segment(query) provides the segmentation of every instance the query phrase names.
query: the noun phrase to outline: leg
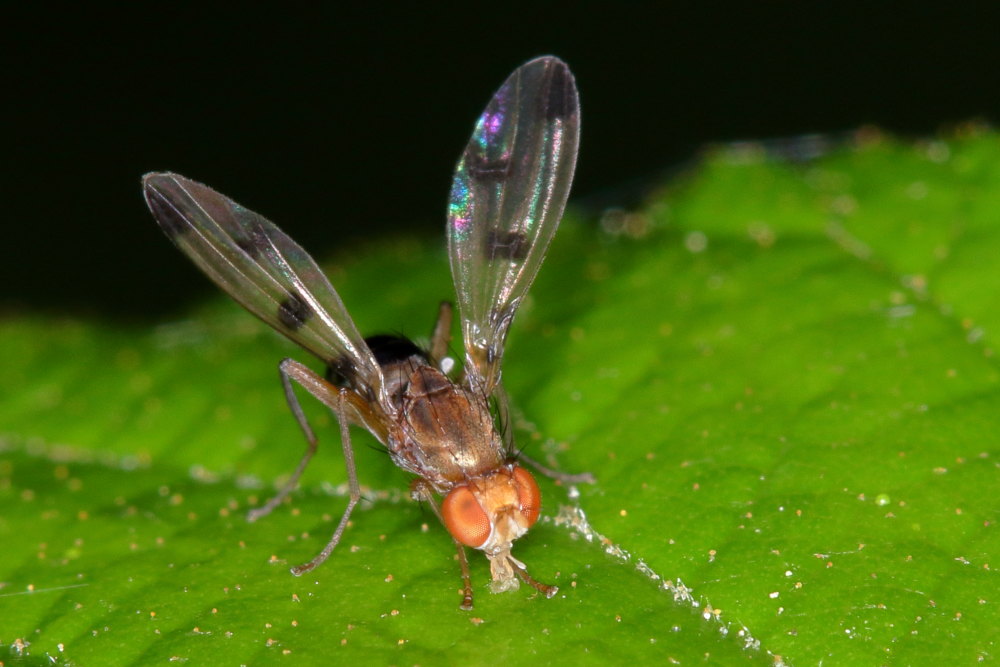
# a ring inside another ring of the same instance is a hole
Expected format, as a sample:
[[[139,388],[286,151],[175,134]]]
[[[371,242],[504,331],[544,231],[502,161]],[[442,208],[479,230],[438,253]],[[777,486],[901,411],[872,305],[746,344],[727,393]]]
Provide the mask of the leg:
[[[430,350],[430,356],[432,361],[436,366],[447,355],[451,337],[451,330],[453,315],[453,310],[451,302],[443,301],[440,305],[438,317],[432,335]]]
[[[517,457],[518,461],[524,462],[541,474],[559,482],[570,484],[585,483],[593,484],[597,482],[592,474],[588,472],[573,474],[562,472],[545,466],[531,458],[520,452]]]
[[[511,557],[507,557],[513,566],[515,572],[523,581],[543,594],[548,600],[558,593],[559,587],[543,584],[532,578],[527,572],[523,563]]]
[[[302,410],[291,383],[294,374],[311,373],[309,369],[290,359],[286,359],[278,366],[287,403],[308,442],[307,449],[292,475],[280,491],[263,506],[249,511],[247,517],[248,521],[252,522],[272,512],[288,495],[297,485],[299,478],[317,450],[318,442]],[[300,381],[300,383],[312,392],[311,388]]]
[[[516,458],[530,466],[543,475],[557,481],[568,484],[583,483],[595,483],[595,477],[589,472],[575,474],[566,473],[545,466],[539,462],[527,456],[521,451],[516,451],[513,440],[514,425],[512,421],[512,410],[506,393],[501,382],[498,382],[494,390],[494,396],[502,429],[505,447],[507,451],[512,453],[516,452]],[[517,414],[518,427],[524,430],[536,431],[521,415]]]
[[[455,544],[460,565],[461,573],[463,580],[463,599],[459,609],[465,611],[473,610],[473,594],[471,586],[470,569],[465,550],[464,545],[452,538]]]
[[[292,573],[298,576],[314,568],[326,560],[339,541],[353,510],[361,497],[350,438],[348,418],[345,407],[349,398],[347,389],[338,389],[302,364],[286,358],[279,367],[287,401],[308,442],[307,450],[290,479],[274,498],[267,502],[263,507],[249,512],[248,519],[252,521],[271,512],[295,487],[302,473],[316,451],[318,442],[303,413],[292,384],[293,380],[334,411],[340,426],[341,438],[348,478],[350,493],[348,505],[333,536],[321,553],[308,563],[292,568]]]
[[[467,611],[473,609],[473,593],[471,585],[470,570],[464,546],[452,537],[456,547],[463,580],[463,599],[460,605],[460,610]],[[413,483],[411,489],[412,496],[415,500],[427,502],[444,526],[444,522],[440,510],[433,496],[432,491],[428,484],[421,479],[416,479]]]
[[[350,440],[349,426],[344,407],[348,389],[339,389],[336,413],[340,426],[342,446],[348,478],[349,488],[349,502],[336,529],[327,544],[320,553],[307,563],[293,567],[291,571],[294,575],[299,576],[310,571],[322,563],[327,559],[339,542],[348,523],[352,512],[359,501],[361,496],[360,488],[357,477],[353,451]]]

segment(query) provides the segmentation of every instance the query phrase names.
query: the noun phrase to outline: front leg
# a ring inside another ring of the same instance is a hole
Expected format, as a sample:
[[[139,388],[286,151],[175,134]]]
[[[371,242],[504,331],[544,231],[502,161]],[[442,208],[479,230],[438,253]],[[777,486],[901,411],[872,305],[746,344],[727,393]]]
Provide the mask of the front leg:
[[[452,536],[452,540],[456,546],[463,582],[463,599],[460,605],[460,610],[467,611],[473,609],[473,593],[471,585],[470,570],[464,546]],[[418,478],[411,484],[411,495],[415,500],[427,502],[443,525],[444,521],[430,485],[425,480]]]

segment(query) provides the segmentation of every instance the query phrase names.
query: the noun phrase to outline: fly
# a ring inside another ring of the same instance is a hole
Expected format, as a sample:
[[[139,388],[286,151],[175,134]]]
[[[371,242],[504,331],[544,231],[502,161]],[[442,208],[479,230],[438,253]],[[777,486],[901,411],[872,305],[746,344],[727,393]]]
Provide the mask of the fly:
[[[361,496],[348,425],[361,425],[382,443],[397,466],[415,475],[411,495],[432,507],[456,543],[464,586],[461,608],[471,610],[473,596],[464,546],[482,550],[490,561],[493,593],[516,589],[519,578],[550,598],[558,589],[535,581],[511,552],[512,544],[538,520],[541,503],[539,486],[521,464],[508,430],[497,427],[508,418],[508,402],[500,378],[505,339],[516,311],[536,275],[563,213],[575,168],[580,124],[577,92],[572,74],[562,61],[552,56],[534,59],[513,72],[485,108],[458,163],[449,197],[447,231],[450,263],[458,301],[465,355],[462,372],[452,373],[447,355],[453,314],[451,304],[442,302],[428,350],[398,336],[361,337],[339,296],[314,260],[294,241],[266,219],[204,185],[172,173],[148,173],[143,180],[145,201],[164,232],[205,274],[246,309],[323,361],[328,369],[324,377],[291,358],[280,362],[280,373],[287,401],[309,445],[286,485],[268,503],[248,513],[251,522],[271,512],[293,490],[319,444],[292,387],[297,383],[332,411],[338,420],[350,491],[348,505],[328,544],[313,560],[291,569],[298,576],[322,564],[336,547]]]

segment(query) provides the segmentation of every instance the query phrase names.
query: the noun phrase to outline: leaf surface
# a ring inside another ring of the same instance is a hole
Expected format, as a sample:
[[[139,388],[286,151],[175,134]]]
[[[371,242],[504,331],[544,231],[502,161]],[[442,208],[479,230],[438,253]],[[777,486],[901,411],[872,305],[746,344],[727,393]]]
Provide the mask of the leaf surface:
[[[282,357],[308,358],[222,298],[181,320],[143,329],[23,317],[0,322],[0,655],[3,664],[262,663],[288,655],[303,664],[355,661],[398,664],[579,662],[968,664],[997,652],[998,409],[1000,307],[1000,139],[977,131],[956,138],[907,144],[865,134],[805,163],[779,159],[765,146],[717,149],[637,212],[604,215],[601,226],[567,219],[513,328],[505,357],[505,383],[520,416],[517,435],[529,454],[572,472],[592,470],[598,483],[569,489],[542,479],[543,519],[514,549],[535,577],[561,588],[551,601],[525,590],[492,596],[486,560],[472,552],[476,610],[459,612],[459,575],[449,538],[430,512],[408,499],[406,478],[360,431],[355,434],[365,501],[332,559],[301,579],[287,569],[310,558],[325,544],[346,502],[336,426],[318,406],[308,408],[322,446],[291,502],[252,525],[242,518],[292,470],[305,445],[283,403],[275,366]],[[343,254],[330,276],[362,331],[425,335],[433,323],[436,302],[451,292],[442,245],[398,241]]]

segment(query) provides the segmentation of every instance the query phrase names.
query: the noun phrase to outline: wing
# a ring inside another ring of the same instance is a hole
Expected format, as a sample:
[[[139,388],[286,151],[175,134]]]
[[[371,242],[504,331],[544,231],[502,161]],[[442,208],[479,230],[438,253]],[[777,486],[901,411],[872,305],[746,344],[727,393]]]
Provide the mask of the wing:
[[[580,124],[577,92],[572,74],[563,61],[551,56],[534,59],[514,71],[491,100],[479,120],[456,169],[449,202],[448,221],[449,256],[461,314],[466,355],[466,376],[489,395],[499,382],[503,346],[513,315],[534,279],[564,211],[575,167]]]
[[[268,220],[204,185],[172,173],[149,173],[143,179],[144,195],[150,211],[168,237],[215,283],[253,314],[330,365],[334,365],[359,388],[366,387],[378,392],[383,384],[379,366],[355,326],[339,296],[315,262],[301,247]]]

